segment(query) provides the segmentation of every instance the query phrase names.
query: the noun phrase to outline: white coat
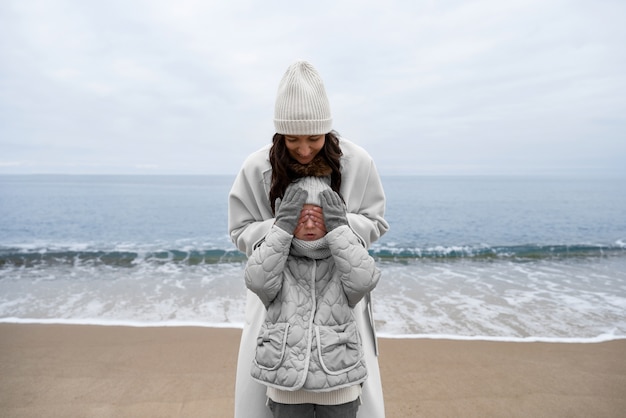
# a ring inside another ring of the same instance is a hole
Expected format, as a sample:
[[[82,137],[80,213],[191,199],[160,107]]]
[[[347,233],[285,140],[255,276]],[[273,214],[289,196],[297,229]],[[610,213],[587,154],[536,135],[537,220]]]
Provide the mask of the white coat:
[[[263,240],[275,221],[269,201],[269,191],[271,180],[271,166],[269,162],[270,143],[247,158],[235,180],[229,195],[228,219],[230,236],[239,250],[250,256],[256,245]],[[339,143],[343,153],[341,159],[342,183],[340,192],[346,202],[349,224],[367,248],[390,228],[384,219],[385,197],[379,175],[372,159],[364,149],[340,137]],[[266,406],[266,387],[252,379],[250,371],[254,356],[257,336],[265,317],[265,307],[253,292],[247,291],[245,322],[239,349],[235,394],[235,418],[272,418],[271,412]],[[363,340],[363,347],[369,376],[363,386],[362,401],[357,418],[384,418],[384,403],[377,354],[377,345],[371,307],[371,299],[369,294],[355,306],[354,310],[357,324]]]

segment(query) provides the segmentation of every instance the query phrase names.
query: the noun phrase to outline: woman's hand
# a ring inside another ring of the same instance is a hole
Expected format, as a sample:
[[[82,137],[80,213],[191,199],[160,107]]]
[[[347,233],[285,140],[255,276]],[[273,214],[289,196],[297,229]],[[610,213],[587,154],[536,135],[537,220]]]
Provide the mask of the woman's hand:
[[[283,199],[281,200],[280,205],[276,213],[276,219],[275,224],[282,229],[290,234],[293,234],[297,226],[301,211],[309,192],[298,187],[289,187]]]
[[[345,205],[341,197],[337,193],[332,190],[324,190],[320,195],[320,199],[323,210],[323,215],[325,220],[325,224],[328,231],[331,231],[340,226],[344,225],[348,225],[347,212]]]
[[[321,207],[310,205],[306,205],[309,206],[305,209],[302,209],[298,222],[298,224],[293,235],[297,235],[298,230],[307,222],[310,220],[314,222],[315,226],[324,231],[324,235],[327,232],[326,227],[323,215],[323,211]]]

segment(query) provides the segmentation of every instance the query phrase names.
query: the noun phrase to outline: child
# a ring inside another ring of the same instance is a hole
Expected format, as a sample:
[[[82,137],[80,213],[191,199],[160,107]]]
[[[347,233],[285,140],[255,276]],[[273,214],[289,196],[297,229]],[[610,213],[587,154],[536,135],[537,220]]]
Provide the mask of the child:
[[[246,286],[260,298],[266,309],[266,317],[257,339],[257,346],[251,372],[253,379],[267,386],[268,404],[275,417],[356,417],[362,383],[368,378],[360,337],[352,309],[378,282],[380,275],[375,263],[348,224],[345,206],[340,196],[331,189],[328,177],[303,177],[294,182],[286,189],[284,197],[276,209],[276,221],[262,243],[254,250],[247,263],[245,274]],[[324,223],[317,222],[318,217],[309,217],[309,213],[318,213],[320,206]]]

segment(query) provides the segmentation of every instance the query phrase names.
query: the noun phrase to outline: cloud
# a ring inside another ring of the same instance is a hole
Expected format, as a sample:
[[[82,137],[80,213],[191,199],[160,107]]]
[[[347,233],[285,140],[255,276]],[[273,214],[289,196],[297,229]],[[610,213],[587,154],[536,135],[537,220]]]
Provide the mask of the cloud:
[[[0,168],[3,167],[18,167],[24,165],[24,162],[20,161],[0,161]]]
[[[382,173],[576,173],[581,169],[624,174],[616,156],[626,157],[624,142],[626,99],[618,92],[626,88],[626,53],[621,45],[626,29],[620,20],[626,10],[622,1],[581,2],[560,0],[415,2],[323,1],[311,5],[288,2],[121,1],[93,2],[57,1],[8,1],[0,3],[0,148],[6,161],[32,161],[28,166],[0,166],[0,171],[134,172],[146,164],[163,173],[235,173],[248,153],[271,141],[274,97],[277,85],[287,66],[297,58],[309,59],[321,72],[328,90],[337,130],[370,150]]]

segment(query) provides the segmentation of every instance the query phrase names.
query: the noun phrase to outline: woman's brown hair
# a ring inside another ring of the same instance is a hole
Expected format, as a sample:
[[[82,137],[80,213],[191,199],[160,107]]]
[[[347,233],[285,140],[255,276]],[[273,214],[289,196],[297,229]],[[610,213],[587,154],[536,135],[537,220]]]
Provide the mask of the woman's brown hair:
[[[271,185],[269,195],[270,204],[273,212],[275,211],[275,202],[277,198],[283,198],[286,189],[292,182],[298,178],[309,175],[320,175],[313,166],[317,162],[321,159],[325,168],[330,168],[331,188],[339,194],[342,179],[341,172],[340,158],[343,154],[339,145],[338,133],[335,130],[325,134],[325,142],[323,147],[313,161],[305,166],[300,164],[294,159],[290,155],[285,144],[285,136],[279,133],[274,134],[272,142],[273,144],[269,152],[269,156],[272,172]],[[312,166],[309,171],[306,166]]]

